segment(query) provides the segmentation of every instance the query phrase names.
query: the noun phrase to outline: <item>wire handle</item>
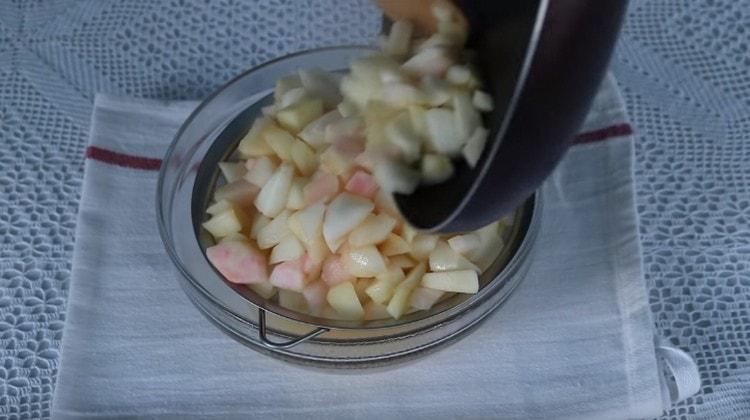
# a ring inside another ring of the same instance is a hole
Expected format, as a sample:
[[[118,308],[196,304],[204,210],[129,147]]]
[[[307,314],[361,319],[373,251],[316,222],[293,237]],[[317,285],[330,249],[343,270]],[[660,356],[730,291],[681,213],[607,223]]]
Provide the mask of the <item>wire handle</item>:
[[[259,336],[261,341],[264,346],[270,349],[288,349],[308,340],[318,336],[326,332],[331,331],[327,328],[318,328],[303,336],[284,342],[276,342],[269,339],[266,320],[266,312],[263,308],[259,308]]]

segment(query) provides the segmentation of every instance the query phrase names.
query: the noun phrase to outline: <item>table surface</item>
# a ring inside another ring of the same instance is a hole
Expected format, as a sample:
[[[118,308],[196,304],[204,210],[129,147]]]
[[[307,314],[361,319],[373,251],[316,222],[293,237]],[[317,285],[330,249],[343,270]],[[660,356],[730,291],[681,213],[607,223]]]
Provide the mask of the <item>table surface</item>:
[[[94,94],[100,92],[141,97],[174,99],[201,98],[238,72],[285,53],[322,45],[368,43],[379,28],[380,16],[366,0],[255,0],[83,1],[47,0],[34,1],[0,0],[0,418],[48,418],[55,381],[70,277],[77,206],[83,172],[83,158]],[[700,393],[667,412],[663,418],[750,418],[750,113],[750,0],[632,0],[626,25],[612,64],[636,130],[636,187],[645,272],[657,331],[697,359],[703,383]]]

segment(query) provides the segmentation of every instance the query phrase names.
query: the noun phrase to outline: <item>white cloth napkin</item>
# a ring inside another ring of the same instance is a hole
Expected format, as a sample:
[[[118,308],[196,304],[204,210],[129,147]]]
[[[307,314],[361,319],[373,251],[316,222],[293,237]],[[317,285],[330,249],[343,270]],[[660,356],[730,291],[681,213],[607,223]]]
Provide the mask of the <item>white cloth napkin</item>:
[[[616,86],[610,78],[604,85],[578,142],[543,187],[546,196],[542,227],[530,272],[509,301],[476,330],[455,344],[413,362],[388,371],[359,370],[354,374],[305,369],[261,355],[227,338],[200,315],[181,290],[157,232],[154,207],[158,159],[195,103],[171,103],[97,96],[77,230],[73,273],[53,415],[57,419],[142,417],[151,418],[239,418],[272,416],[283,418],[479,418],[628,418],[656,416],[673,400],[692,392],[699,382],[693,361],[676,349],[656,347],[641,267],[636,216],[633,200],[632,141]],[[678,360],[677,382],[664,380],[664,367],[656,355],[663,353],[668,360]]]

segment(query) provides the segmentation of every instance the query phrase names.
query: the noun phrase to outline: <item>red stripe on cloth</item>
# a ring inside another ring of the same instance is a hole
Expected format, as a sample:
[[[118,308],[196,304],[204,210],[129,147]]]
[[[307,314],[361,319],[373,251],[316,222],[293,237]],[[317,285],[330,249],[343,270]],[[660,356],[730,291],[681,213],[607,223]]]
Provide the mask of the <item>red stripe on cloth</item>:
[[[161,159],[150,158],[125,154],[112,151],[94,146],[89,146],[86,150],[85,157],[105,163],[119,166],[129,168],[154,171],[160,168],[162,161]],[[573,144],[583,144],[606,140],[611,138],[629,135],[633,133],[632,127],[625,122],[624,124],[615,125],[598,130],[578,134],[574,139]]]
[[[626,123],[615,125],[601,129],[578,134],[574,139],[573,144],[582,144],[606,140],[607,139],[629,135],[633,133],[632,127]]]
[[[89,146],[86,150],[85,157],[105,163],[119,166],[129,168],[153,171],[160,169],[162,161],[161,159],[150,158],[130,155],[116,152],[94,146]]]

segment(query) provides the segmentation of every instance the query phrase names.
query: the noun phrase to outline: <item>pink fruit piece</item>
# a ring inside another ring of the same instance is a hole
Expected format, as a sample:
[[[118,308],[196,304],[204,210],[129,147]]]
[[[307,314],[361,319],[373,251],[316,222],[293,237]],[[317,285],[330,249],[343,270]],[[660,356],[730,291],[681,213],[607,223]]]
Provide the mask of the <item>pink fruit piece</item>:
[[[323,263],[321,278],[330,288],[346,281],[352,280],[354,278],[346,268],[340,256],[329,255]]]
[[[247,171],[253,170],[252,169],[255,164],[257,159],[253,158],[248,158],[245,162],[245,167]]]
[[[326,200],[338,193],[339,185],[339,181],[337,177],[323,170],[317,170],[310,181],[303,189],[304,200],[307,205],[313,204],[321,200]]]
[[[377,183],[371,175],[362,170],[357,170],[349,179],[345,186],[345,190],[360,196],[372,199],[377,194],[379,187]]]
[[[328,287],[323,281],[317,281],[306,286],[302,293],[312,314],[317,315],[321,314],[327,301],[326,297],[328,291]]]
[[[359,155],[365,151],[365,147],[364,143],[361,139],[353,138],[342,138],[337,141],[333,145],[335,150],[340,154],[345,157],[353,160]]]
[[[305,253],[301,258],[302,262],[303,272],[307,277],[309,282],[317,279],[320,275],[321,271],[321,263],[316,263]]]
[[[300,292],[304,289],[306,282],[306,277],[303,268],[302,257],[295,260],[282,262],[274,267],[270,276],[270,283],[277,287],[284,289]]]
[[[226,241],[206,249],[206,256],[216,269],[230,282],[240,284],[255,284],[265,282],[268,278],[268,271],[266,258],[259,250],[249,243],[242,241]]]

